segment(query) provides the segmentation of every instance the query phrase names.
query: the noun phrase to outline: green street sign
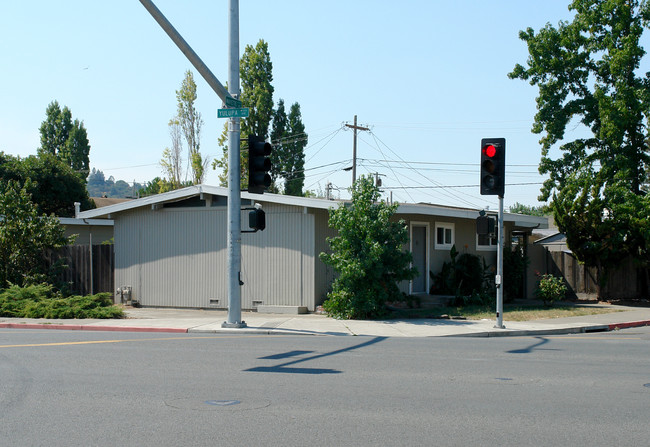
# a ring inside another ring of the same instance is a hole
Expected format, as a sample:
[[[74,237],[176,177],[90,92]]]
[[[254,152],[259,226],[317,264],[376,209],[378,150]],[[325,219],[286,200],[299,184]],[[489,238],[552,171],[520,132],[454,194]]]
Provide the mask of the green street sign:
[[[228,108],[241,108],[242,104],[242,102],[241,101],[231,97],[226,96],[225,101],[225,106]]]
[[[230,118],[237,117],[244,118],[249,116],[249,108],[230,108],[226,109],[218,109],[218,115],[217,113],[218,118]]]

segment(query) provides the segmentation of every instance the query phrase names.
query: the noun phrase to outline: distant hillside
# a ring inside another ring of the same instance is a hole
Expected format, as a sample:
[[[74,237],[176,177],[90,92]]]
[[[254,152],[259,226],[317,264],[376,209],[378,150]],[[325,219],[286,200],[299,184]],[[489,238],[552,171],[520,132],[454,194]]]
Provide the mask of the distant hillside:
[[[130,184],[122,180],[115,180],[113,176],[111,176],[106,180],[103,172],[94,168],[93,168],[88,178],[87,185],[87,190],[90,197],[124,198],[136,198],[139,190],[144,188],[144,186],[138,183]]]

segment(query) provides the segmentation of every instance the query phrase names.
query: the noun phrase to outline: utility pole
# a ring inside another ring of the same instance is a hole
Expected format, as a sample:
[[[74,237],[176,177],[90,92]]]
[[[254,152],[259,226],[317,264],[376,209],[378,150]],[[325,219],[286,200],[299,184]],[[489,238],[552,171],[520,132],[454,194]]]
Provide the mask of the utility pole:
[[[346,124],[345,126],[354,129],[353,146],[353,156],[352,177],[352,186],[356,181],[356,175],[357,143],[357,130],[369,131],[370,129],[366,127],[357,126],[357,115],[354,116],[354,125]]]
[[[223,328],[242,328],[247,326],[241,318],[241,229],[240,152],[240,117],[233,117],[229,119],[228,142],[228,182],[229,186],[228,201],[228,271],[229,275],[228,288],[228,313],[227,320],[221,324]],[[229,29],[229,67],[228,86],[230,95],[238,99],[240,86],[239,71],[239,0],[230,0]]]
[[[241,282],[240,278],[241,260],[241,209],[240,172],[240,117],[231,117],[229,124],[228,144],[230,149],[228,158],[229,180],[228,207],[228,271],[229,275],[228,288],[228,318],[221,327],[243,328],[247,326],[241,319]],[[226,89],[154,4],[151,0],[139,0],[142,4],[197,70],[224,103],[239,102],[232,97],[239,95],[239,5],[238,0],[230,0],[229,29],[229,93]]]
[[[501,194],[499,197],[498,226],[498,235],[497,242],[498,240],[497,255],[497,272],[495,281],[497,289],[496,318],[496,323],[495,328],[504,329],[505,327],[503,323],[503,291],[504,286],[503,275],[503,259],[504,237],[504,215],[503,217],[504,210],[503,197]]]

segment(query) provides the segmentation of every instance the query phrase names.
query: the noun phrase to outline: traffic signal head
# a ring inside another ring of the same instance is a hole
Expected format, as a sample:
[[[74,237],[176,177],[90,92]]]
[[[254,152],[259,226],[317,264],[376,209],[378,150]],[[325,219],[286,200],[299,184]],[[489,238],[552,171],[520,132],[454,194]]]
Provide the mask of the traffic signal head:
[[[270,186],[272,182],[269,172],[272,166],[269,156],[273,149],[271,145],[255,135],[248,135],[248,192],[262,194],[266,188]]]
[[[495,233],[495,229],[496,223],[494,218],[486,215],[480,215],[476,220],[476,231],[478,235],[492,235]]]
[[[263,231],[265,228],[265,212],[260,208],[249,211],[249,228],[256,231]]]
[[[487,138],[481,140],[480,195],[497,195],[503,198],[505,186],[505,138]]]

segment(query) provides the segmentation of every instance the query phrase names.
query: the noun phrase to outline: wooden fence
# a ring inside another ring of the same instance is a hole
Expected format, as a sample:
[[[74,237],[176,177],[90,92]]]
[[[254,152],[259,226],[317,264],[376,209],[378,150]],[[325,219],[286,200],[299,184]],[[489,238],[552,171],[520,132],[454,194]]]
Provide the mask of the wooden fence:
[[[546,250],[546,272],[563,277],[567,284],[573,297],[597,297],[599,294],[596,267],[587,268],[576,259],[572,253],[563,251],[550,251]],[[611,272],[604,286],[600,291],[599,298],[603,299],[607,298],[616,299],[647,298],[648,291],[646,281],[647,272],[635,265],[632,259],[628,259],[615,270]]]
[[[51,263],[62,258],[67,266],[61,274],[60,279],[70,285],[72,294],[84,295],[102,292],[114,293],[114,245],[92,245],[92,252],[89,245],[79,245],[77,246],[67,246],[51,254],[50,259]]]

